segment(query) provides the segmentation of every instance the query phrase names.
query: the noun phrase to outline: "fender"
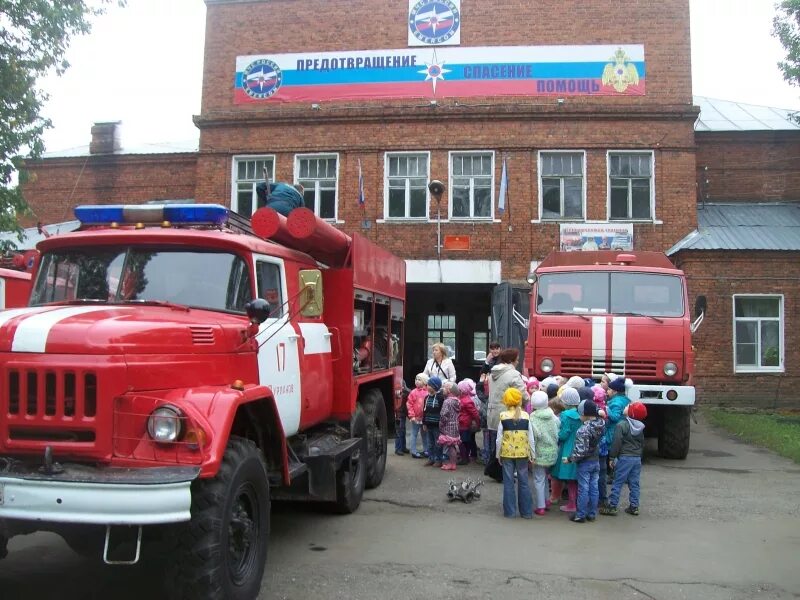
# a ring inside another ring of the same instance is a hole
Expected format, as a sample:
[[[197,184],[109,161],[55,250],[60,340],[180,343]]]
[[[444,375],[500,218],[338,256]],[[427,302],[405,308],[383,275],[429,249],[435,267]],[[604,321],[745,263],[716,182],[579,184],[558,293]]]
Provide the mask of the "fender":
[[[185,413],[189,421],[189,427],[200,427],[205,434],[205,444],[201,452],[192,454],[187,448],[178,448],[177,461],[200,465],[200,478],[210,478],[215,476],[219,468],[235,423],[236,418],[242,408],[247,407],[252,411],[252,416],[262,415],[263,419],[259,423],[268,433],[266,441],[268,447],[262,449],[280,467],[284,482],[289,485],[288,452],[284,432],[272,391],[266,386],[251,384],[240,390],[229,386],[206,386],[194,388],[182,388],[141,393],[133,392],[118,398],[116,406],[117,436],[115,443],[115,455],[124,458],[121,462],[134,466],[141,466],[141,460],[135,460],[146,455],[152,457],[152,440],[140,438],[133,448],[120,448],[125,440],[131,440],[130,431],[145,431],[146,416],[160,405],[169,404],[179,408]],[[168,444],[158,444],[158,448],[168,448]],[[148,446],[149,451],[143,450],[142,445]]]

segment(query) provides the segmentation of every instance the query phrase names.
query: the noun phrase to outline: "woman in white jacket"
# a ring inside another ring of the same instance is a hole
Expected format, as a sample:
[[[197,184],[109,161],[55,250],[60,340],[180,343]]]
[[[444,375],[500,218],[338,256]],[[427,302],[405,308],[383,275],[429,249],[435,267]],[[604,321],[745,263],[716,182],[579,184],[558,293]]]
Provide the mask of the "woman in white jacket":
[[[446,346],[441,343],[435,343],[432,347],[433,358],[428,361],[423,372],[428,377],[437,376],[443,381],[450,381],[456,384],[456,371],[453,362],[448,356],[448,352]]]
[[[519,353],[516,348],[507,348],[502,350],[498,356],[498,363],[490,370],[489,397],[487,408],[487,430],[485,434],[484,444],[491,449],[490,457],[494,456],[496,436],[500,418],[500,413],[505,410],[505,406],[502,402],[503,395],[507,389],[512,387],[518,389],[522,395],[522,405],[526,404],[530,398],[521,375],[516,369]]]

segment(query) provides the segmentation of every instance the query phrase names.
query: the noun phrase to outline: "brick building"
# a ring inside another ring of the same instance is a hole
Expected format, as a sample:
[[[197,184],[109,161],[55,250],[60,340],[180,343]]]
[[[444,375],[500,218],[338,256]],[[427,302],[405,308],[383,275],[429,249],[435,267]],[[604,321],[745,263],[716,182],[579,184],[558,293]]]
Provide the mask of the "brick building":
[[[567,12],[561,3],[546,0],[535,7],[509,0],[433,3],[450,11],[440,24],[446,42],[431,45],[430,13],[424,24],[417,9],[428,2],[253,0],[208,0],[202,110],[194,119],[200,131],[199,147],[127,152],[116,147],[115,124],[104,124],[94,131],[95,151],[52,156],[29,166],[36,178],[24,191],[38,221],[65,221],[72,205],[89,202],[125,202],[193,198],[200,202],[221,202],[246,215],[256,208],[255,187],[265,168],[272,179],[304,183],[308,207],[347,232],[357,231],[408,260],[408,295],[405,364],[410,378],[424,363],[429,342],[439,338],[454,347],[459,374],[474,373],[489,336],[492,291],[502,280],[521,285],[531,266],[560,245],[563,225],[620,225],[630,230],[634,249],[667,251],[698,229],[696,176],[701,162],[714,187],[703,188],[703,198],[726,198],[725,179],[744,164],[734,158],[747,149],[746,137],[703,140],[694,133],[698,113],[691,92],[688,0],[634,1],[625,4],[625,19],[616,18],[614,4],[593,0]],[[761,183],[742,175],[753,187],[732,184],[744,194],[737,200],[789,200],[799,175],[786,168],[781,189],[775,177]],[[798,145],[796,136],[764,135],[758,152],[768,161],[775,142]],[[444,181],[447,190],[437,205],[425,186],[432,179]],[[369,26],[353,27],[354,15],[371,15]],[[688,250],[676,250],[676,260],[695,265]],[[507,171],[507,192],[500,207],[502,167]],[[365,202],[358,203],[360,174]]]

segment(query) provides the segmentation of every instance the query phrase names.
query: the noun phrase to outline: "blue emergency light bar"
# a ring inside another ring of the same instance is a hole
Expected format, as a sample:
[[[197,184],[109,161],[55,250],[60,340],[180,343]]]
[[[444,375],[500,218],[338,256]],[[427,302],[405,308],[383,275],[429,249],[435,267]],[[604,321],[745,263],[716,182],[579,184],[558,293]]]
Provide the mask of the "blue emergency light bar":
[[[214,204],[164,204],[162,205],[127,205],[79,206],[74,209],[75,216],[82,224],[93,225],[102,225],[114,223],[123,224],[161,224],[167,221],[173,224],[189,224],[224,225],[228,219],[228,209],[222,205]]]

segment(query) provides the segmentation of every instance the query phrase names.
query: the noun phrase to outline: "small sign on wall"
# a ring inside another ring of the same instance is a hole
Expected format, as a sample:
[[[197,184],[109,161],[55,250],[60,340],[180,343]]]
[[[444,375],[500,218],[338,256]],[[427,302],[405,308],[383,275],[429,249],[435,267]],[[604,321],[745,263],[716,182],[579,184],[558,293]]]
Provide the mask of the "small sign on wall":
[[[467,251],[471,249],[471,235],[445,235],[444,238],[443,248],[446,250],[463,251]]]
[[[460,38],[461,13],[460,12],[461,0],[409,0],[408,27],[408,46],[460,45]]]

